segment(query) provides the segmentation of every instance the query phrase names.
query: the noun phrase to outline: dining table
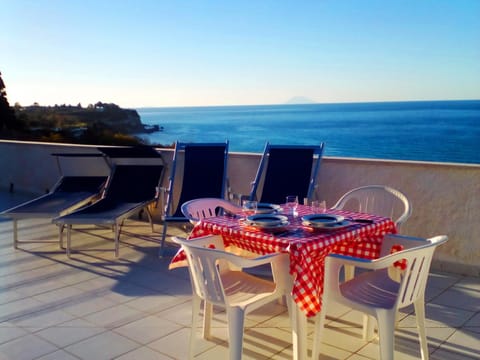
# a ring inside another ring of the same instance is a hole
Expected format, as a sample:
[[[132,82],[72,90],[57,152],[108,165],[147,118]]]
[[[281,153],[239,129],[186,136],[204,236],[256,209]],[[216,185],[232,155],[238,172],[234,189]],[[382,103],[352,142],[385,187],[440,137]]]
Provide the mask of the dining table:
[[[377,215],[338,209],[327,209],[325,213],[341,220],[334,226],[316,227],[304,220],[312,213],[311,206],[299,205],[293,214],[284,212],[285,205],[280,205],[279,214],[285,215],[287,222],[277,227],[258,227],[247,221],[243,214],[226,214],[203,219],[195,225],[188,238],[195,238],[208,235],[222,235],[225,247],[234,247],[250,253],[262,255],[278,252],[289,253],[289,272],[292,286],[291,299],[293,306],[292,322],[294,354],[295,359],[305,359],[307,354],[306,343],[307,319],[320,312],[323,292],[324,262],[327,255],[333,253],[369,259],[374,259],[379,256],[382,240],[385,235],[397,232],[395,224],[390,218]],[[185,255],[181,249],[170,261],[170,269],[187,265]]]

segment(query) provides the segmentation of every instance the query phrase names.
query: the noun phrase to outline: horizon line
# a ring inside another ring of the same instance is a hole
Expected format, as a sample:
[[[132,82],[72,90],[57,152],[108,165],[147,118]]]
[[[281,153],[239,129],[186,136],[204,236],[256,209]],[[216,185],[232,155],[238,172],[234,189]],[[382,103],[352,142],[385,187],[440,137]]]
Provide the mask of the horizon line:
[[[278,103],[262,104],[258,104],[214,105],[181,105],[171,106],[167,105],[153,106],[142,106],[126,107],[133,109],[158,108],[189,108],[224,107],[236,107],[247,106],[252,107],[256,106],[260,107],[265,106],[291,106],[306,105],[304,106],[313,105],[335,105],[362,104],[370,104],[391,103],[395,103],[418,102],[416,103],[425,102],[465,102],[480,101],[480,98],[476,99],[447,99],[443,100],[435,99],[427,100],[429,99],[419,100],[389,100],[367,101],[349,101],[327,102],[320,102],[298,103]]]

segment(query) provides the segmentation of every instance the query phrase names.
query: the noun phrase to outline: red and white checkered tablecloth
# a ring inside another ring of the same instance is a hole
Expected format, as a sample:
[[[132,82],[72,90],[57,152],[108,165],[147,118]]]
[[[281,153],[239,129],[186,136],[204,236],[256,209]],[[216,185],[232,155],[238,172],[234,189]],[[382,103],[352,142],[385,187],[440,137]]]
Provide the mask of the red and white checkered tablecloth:
[[[374,259],[379,256],[381,242],[385,234],[396,233],[395,223],[391,219],[368,214],[358,213],[340,210],[329,210],[329,214],[343,215],[348,218],[373,220],[373,223],[359,223],[353,222],[350,226],[332,231],[318,230],[303,227],[301,217],[310,213],[310,207],[299,205],[297,218],[289,218],[290,223],[284,232],[276,233],[264,232],[252,227],[243,225],[238,218],[222,216],[205,219],[195,226],[189,238],[194,238],[207,235],[221,235],[226,246],[234,245],[242,249],[262,255],[275,252],[288,252],[290,256],[290,273],[293,277],[292,297],[308,317],[313,316],[320,311],[323,288],[324,264],[325,257],[330,253],[336,253],[370,259]],[[184,253],[180,250],[170,263],[170,269],[186,265]]]

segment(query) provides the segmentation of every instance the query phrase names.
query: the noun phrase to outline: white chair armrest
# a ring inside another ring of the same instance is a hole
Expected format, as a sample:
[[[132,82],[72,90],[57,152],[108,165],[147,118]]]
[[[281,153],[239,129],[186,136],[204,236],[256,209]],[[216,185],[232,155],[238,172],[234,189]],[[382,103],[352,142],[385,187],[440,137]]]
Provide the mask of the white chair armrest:
[[[391,252],[392,246],[397,245],[402,245],[403,249],[407,249],[427,244],[428,242],[426,239],[422,238],[407,236],[395,234],[387,234],[383,239],[380,253],[380,257],[386,256]]]
[[[180,243],[187,240],[189,244],[200,247],[208,247],[212,244],[214,248],[218,250],[224,251],[224,245],[222,237],[218,235],[213,236],[211,235],[207,235],[209,236],[205,236],[192,239],[186,239],[182,237],[172,237],[172,240],[176,243],[182,244]]]
[[[371,260],[346,256],[342,255],[335,254],[331,254],[326,257],[325,268],[330,267],[338,269],[346,265],[354,266],[360,268],[371,270],[375,270],[387,268],[393,264],[394,262],[399,261],[407,257],[407,253],[409,252],[409,249],[405,249],[391,254],[386,255],[377,259]],[[424,243],[419,245],[425,245],[425,246],[429,245],[429,242],[422,241]]]
[[[271,264],[275,263],[279,263],[286,259],[288,262],[288,254],[284,253],[273,253],[254,258],[247,258],[234,254],[227,254],[225,257],[226,260],[232,263],[232,264],[241,268],[249,268],[256,267],[262,265],[271,263]]]

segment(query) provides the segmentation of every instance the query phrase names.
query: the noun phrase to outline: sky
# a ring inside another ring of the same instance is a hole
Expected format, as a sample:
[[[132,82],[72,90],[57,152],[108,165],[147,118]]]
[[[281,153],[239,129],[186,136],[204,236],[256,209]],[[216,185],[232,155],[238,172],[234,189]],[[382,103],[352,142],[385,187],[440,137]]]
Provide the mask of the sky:
[[[258,0],[0,0],[0,68],[10,104],[32,105],[35,101],[41,105],[68,104],[86,106],[100,101],[130,108],[151,107],[275,104],[285,103],[295,97],[303,97],[318,103],[427,100],[480,99],[480,0],[316,0],[312,1]]]

